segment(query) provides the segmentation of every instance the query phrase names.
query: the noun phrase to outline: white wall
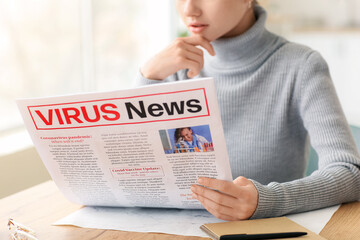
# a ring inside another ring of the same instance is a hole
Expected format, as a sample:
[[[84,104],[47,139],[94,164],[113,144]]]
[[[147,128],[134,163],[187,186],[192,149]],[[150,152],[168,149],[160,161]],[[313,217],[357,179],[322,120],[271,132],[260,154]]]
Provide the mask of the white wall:
[[[295,27],[320,27],[325,26],[329,28],[335,28],[360,26],[360,0],[300,0],[260,0],[259,3],[267,8],[268,10],[270,20],[279,20],[279,24],[284,24],[284,20],[292,26]]]

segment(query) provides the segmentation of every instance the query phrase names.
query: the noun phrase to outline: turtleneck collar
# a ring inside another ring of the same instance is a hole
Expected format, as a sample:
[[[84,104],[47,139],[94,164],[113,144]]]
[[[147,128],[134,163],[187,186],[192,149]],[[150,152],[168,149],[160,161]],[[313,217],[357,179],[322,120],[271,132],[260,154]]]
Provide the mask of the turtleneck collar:
[[[220,69],[245,68],[255,65],[269,49],[274,43],[278,37],[272,34],[265,29],[265,25],[267,14],[263,8],[259,6],[255,6],[255,13],[256,21],[252,27],[242,34],[231,38],[220,38],[212,42],[216,55],[212,56],[205,54],[205,69],[207,64],[212,69]]]

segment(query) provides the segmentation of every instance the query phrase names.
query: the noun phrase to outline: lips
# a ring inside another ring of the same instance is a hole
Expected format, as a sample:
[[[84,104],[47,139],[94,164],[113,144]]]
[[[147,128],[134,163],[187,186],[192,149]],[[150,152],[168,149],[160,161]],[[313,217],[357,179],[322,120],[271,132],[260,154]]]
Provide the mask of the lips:
[[[192,23],[190,24],[189,25],[189,30],[194,33],[200,33],[204,31],[208,26],[207,24],[197,23]]]

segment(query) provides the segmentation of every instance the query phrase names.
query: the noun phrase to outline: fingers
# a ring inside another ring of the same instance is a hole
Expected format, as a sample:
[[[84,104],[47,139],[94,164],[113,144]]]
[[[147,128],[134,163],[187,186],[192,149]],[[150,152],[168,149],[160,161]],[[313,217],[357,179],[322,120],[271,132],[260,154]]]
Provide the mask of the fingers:
[[[190,189],[192,189],[194,198],[201,202],[202,205],[212,214],[218,218],[224,220],[230,221],[247,219],[253,214],[248,211],[247,204],[232,197],[231,196],[198,186],[194,186]]]
[[[188,73],[188,77],[194,77],[199,74],[202,68],[202,63],[191,59],[187,58],[185,62],[183,64],[184,68],[185,68],[189,69]]]
[[[200,56],[203,57],[203,50],[202,50],[199,48],[187,43],[185,43],[184,46],[187,51],[191,52]]]
[[[193,45],[186,42],[184,38],[178,38],[174,43],[173,47],[175,47],[173,51],[175,56],[175,65],[178,66],[178,69],[189,69],[188,76],[189,77],[193,77],[199,74],[204,65],[203,52],[202,50]]]
[[[235,205],[236,203],[236,198],[233,197],[229,195],[226,195],[222,193],[197,185],[193,185],[191,188],[191,191],[196,194],[196,195],[201,196],[223,206],[231,207]]]
[[[215,51],[213,47],[210,42],[201,36],[197,35],[194,35],[194,36],[182,38],[185,42],[194,46],[198,46],[198,45],[202,47],[208,51],[210,55],[214,56],[215,55]]]
[[[236,218],[232,216],[234,212],[234,210],[230,207],[219,204],[215,202],[210,199],[204,197],[200,195],[193,193],[193,197],[200,201],[204,208],[216,217],[220,219],[228,221],[232,221],[236,220]]]
[[[215,51],[209,41],[204,38],[200,36],[190,36],[192,37],[178,38],[171,44],[160,52],[154,56],[141,67],[141,72],[144,77],[149,79],[160,80],[164,79],[174,73],[182,69],[189,69],[188,76],[190,77],[194,77],[199,74],[204,64],[203,51],[196,46],[202,47],[212,55],[215,55]]]
[[[192,68],[188,67],[189,71],[188,72],[188,77],[194,77],[199,74],[200,74],[201,69],[204,67],[203,52],[202,50],[196,47],[194,47],[191,45],[185,44],[188,46],[186,47],[187,53],[187,58],[197,63],[199,63],[199,66],[194,66],[194,68]]]
[[[219,219],[227,221],[234,221],[239,220],[231,215],[228,215],[218,211],[215,209],[211,208],[203,203],[202,203],[205,209],[213,215]],[[200,199],[199,201],[201,202]]]
[[[209,188],[218,190],[231,196],[235,197],[239,197],[240,192],[239,191],[238,187],[232,182],[227,181],[223,180],[208,178],[202,177],[198,179],[198,182],[199,184]]]
[[[192,52],[188,52],[187,51],[186,56],[187,59],[197,63],[197,65],[199,69],[196,69],[200,71],[203,67],[204,63],[202,56],[199,55]]]
[[[188,73],[188,77],[194,77],[199,74],[204,65],[203,51],[196,46],[202,46],[206,50],[212,55],[215,55],[215,51],[209,41],[204,38],[200,36],[190,36],[192,37],[179,38],[175,40],[174,45],[176,50],[176,54],[178,57],[178,61],[176,61],[176,65],[181,69],[185,68],[189,69]]]
[[[254,184],[248,179],[244,177],[239,177],[232,182],[204,177],[198,178],[198,183],[202,185],[192,185],[191,190],[193,193],[193,197],[199,200],[206,209],[215,216],[224,220],[241,220],[250,218],[256,210],[258,202],[258,193]]]

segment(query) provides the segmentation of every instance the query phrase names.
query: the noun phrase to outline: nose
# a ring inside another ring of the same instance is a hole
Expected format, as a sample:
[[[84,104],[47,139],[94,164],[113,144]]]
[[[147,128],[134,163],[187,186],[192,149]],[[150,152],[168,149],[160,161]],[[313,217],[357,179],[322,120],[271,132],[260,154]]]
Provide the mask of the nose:
[[[186,0],[184,5],[183,10],[185,15],[190,17],[195,16],[200,16],[202,12],[201,11],[200,7],[197,4],[198,0]]]

